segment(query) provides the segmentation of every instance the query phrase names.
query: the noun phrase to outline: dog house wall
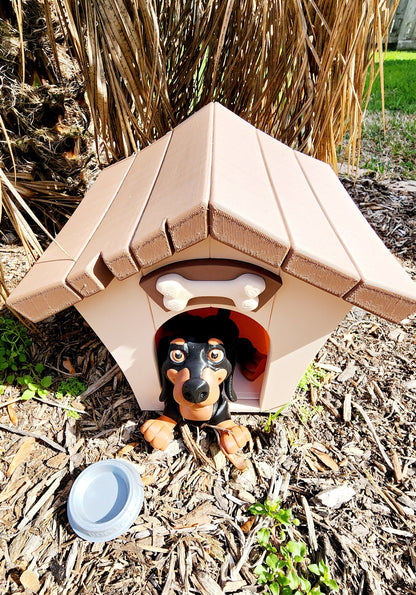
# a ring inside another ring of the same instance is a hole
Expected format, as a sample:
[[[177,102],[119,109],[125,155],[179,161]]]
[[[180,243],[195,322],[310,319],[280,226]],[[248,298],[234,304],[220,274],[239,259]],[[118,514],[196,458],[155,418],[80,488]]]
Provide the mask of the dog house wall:
[[[270,345],[265,372],[261,378],[251,384],[237,372],[235,382],[238,401],[230,405],[232,410],[243,412],[267,410],[277,408],[290,400],[302,374],[333,330],[350,309],[351,305],[337,297],[312,286],[281,271],[282,286],[273,298],[256,312],[244,313],[263,327],[269,335]],[[157,329],[178,313],[165,311],[149,298],[140,285],[140,275],[135,275],[123,281],[113,280],[105,290],[83,300],[76,307],[110,351],[124,373],[142,409],[149,410],[160,410],[161,404],[158,399],[160,388],[154,342]],[[241,261],[242,254],[210,238],[164,261],[163,265],[178,261],[214,257]],[[213,300],[204,305],[215,308],[223,306]],[[246,257],[245,261],[259,265],[257,259]],[[190,312],[202,306],[186,307],[185,312]],[[229,308],[233,311],[239,311],[233,307]],[[274,267],[266,267],[272,271]]]

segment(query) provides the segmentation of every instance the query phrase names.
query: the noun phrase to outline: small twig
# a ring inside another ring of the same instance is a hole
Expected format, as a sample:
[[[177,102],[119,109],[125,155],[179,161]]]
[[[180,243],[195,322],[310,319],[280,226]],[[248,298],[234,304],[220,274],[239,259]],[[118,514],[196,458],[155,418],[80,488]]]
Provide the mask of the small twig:
[[[36,439],[44,442],[50,446],[50,447],[62,452],[67,453],[66,449],[57,443],[50,439],[44,436],[35,434],[31,432],[12,427],[0,423],[0,429],[13,433],[24,436],[32,437]]]
[[[210,467],[215,467],[214,462],[208,458],[202,450],[194,440],[188,425],[186,424],[181,424],[180,428],[185,444],[192,454],[196,460],[198,460],[202,462]]]
[[[51,401],[44,398],[38,397],[32,397],[32,399],[45,404],[59,408],[76,412],[82,414],[88,414],[85,410],[77,409],[73,407],[70,405],[66,405],[55,401]]]
[[[302,494],[301,499],[302,504],[305,514],[308,528],[308,532],[309,542],[311,547],[314,551],[318,551],[318,546],[314,523],[310,508],[307,499]]]
[[[366,422],[373,437],[378,447],[383,458],[390,469],[394,471],[394,467],[383,446],[369,417],[363,408],[355,402],[353,400],[351,403],[359,412],[363,418]]]
[[[89,387],[78,397],[80,400],[85,398],[91,394],[95,392],[108,383],[120,370],[118,363],[109,370],[99,379]]]
[[[56,367],[51,365],[52,364],[47,364],[46,367],[50,369],[52,369],[56,371],[60,374],[64,376],[72,377],[77,376],[82,376],[82,372],[75,373],[77,372],[72,373],[64,371]]]
[[[21,400],[21,396],[17,397],[4,403],[2,403],[0,404],[0,408],[6,407],[7,406],[11,404],[13,404]]]

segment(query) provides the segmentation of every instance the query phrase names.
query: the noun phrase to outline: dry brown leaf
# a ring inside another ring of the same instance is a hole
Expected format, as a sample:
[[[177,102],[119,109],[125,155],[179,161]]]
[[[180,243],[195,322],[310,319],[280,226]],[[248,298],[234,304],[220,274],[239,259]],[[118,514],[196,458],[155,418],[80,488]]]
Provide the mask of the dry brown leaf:
[[[18,420],[16,412],[14,403],[10,403],[7,407],[7,409],[11,423],[14,425],[18,425]]]
[[[62,364],[63,366],[70,374],[75,375],[76,373],[76,371],[69,357],[65,357],[67,358],[64,358]]]
[[[33,449],[34,445],[36,441],[34,437],[27,437],[23,442],[13,458],[6,473],[7,477],[11,476],[17,468],[17,467],[25,462],[31,453]]]
[[[318,449],[312,448],[311,450],[320,461],[327,467],[336,472],[340,470],[338,463],[331,457],[326,453],[319,451]]]
[[[37,593],[40,589],[40,584],[39,579],[36,573],[30,570],[25,570],[20,577],[20,581],[23,587],[33,593]]]
[[[256,517],[252,516],[241,526],[241,530],[246,534],[249,533],[249,532],[251,529],[255,520],[255,518]]]

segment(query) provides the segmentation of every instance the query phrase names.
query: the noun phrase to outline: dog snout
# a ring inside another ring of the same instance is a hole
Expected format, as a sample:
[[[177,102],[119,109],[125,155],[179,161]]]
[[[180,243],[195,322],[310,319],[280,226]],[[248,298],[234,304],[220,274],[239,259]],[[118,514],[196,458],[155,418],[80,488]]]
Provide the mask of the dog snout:
[[[200,403],[204,401],[208,398],[210,390],[208,383],[204,380],[200,378],[194,378],[186,381],[183,386],[182,391],[183,397],[188,401],[192,403]]]

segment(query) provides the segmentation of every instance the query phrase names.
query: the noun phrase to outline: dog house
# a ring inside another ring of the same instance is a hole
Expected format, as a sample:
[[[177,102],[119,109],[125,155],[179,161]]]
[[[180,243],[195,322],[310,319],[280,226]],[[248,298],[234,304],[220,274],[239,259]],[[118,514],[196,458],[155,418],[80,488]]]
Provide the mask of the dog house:
[[[154,345],[166,322],[183,312],[208,314],[218,308],[229,309],[243,337],[249,338],[257,349],[267,357],[264,373],[252,382],[236,371],[234,386],[239,399],[231,408],[243,412],[273,409],[290,400],[300,377],[324,342],[354,304],[396,323],[416,310],[416,285],[366,222],[329,165],[295,151],[257,129],[216,102],[204,107],[151,146],[103,170],[67,224],[7,300],[9,305],[32,321],[39,321],[74,304],[113,355],[130,384],[142,409],[160,409],[160,387]]]

